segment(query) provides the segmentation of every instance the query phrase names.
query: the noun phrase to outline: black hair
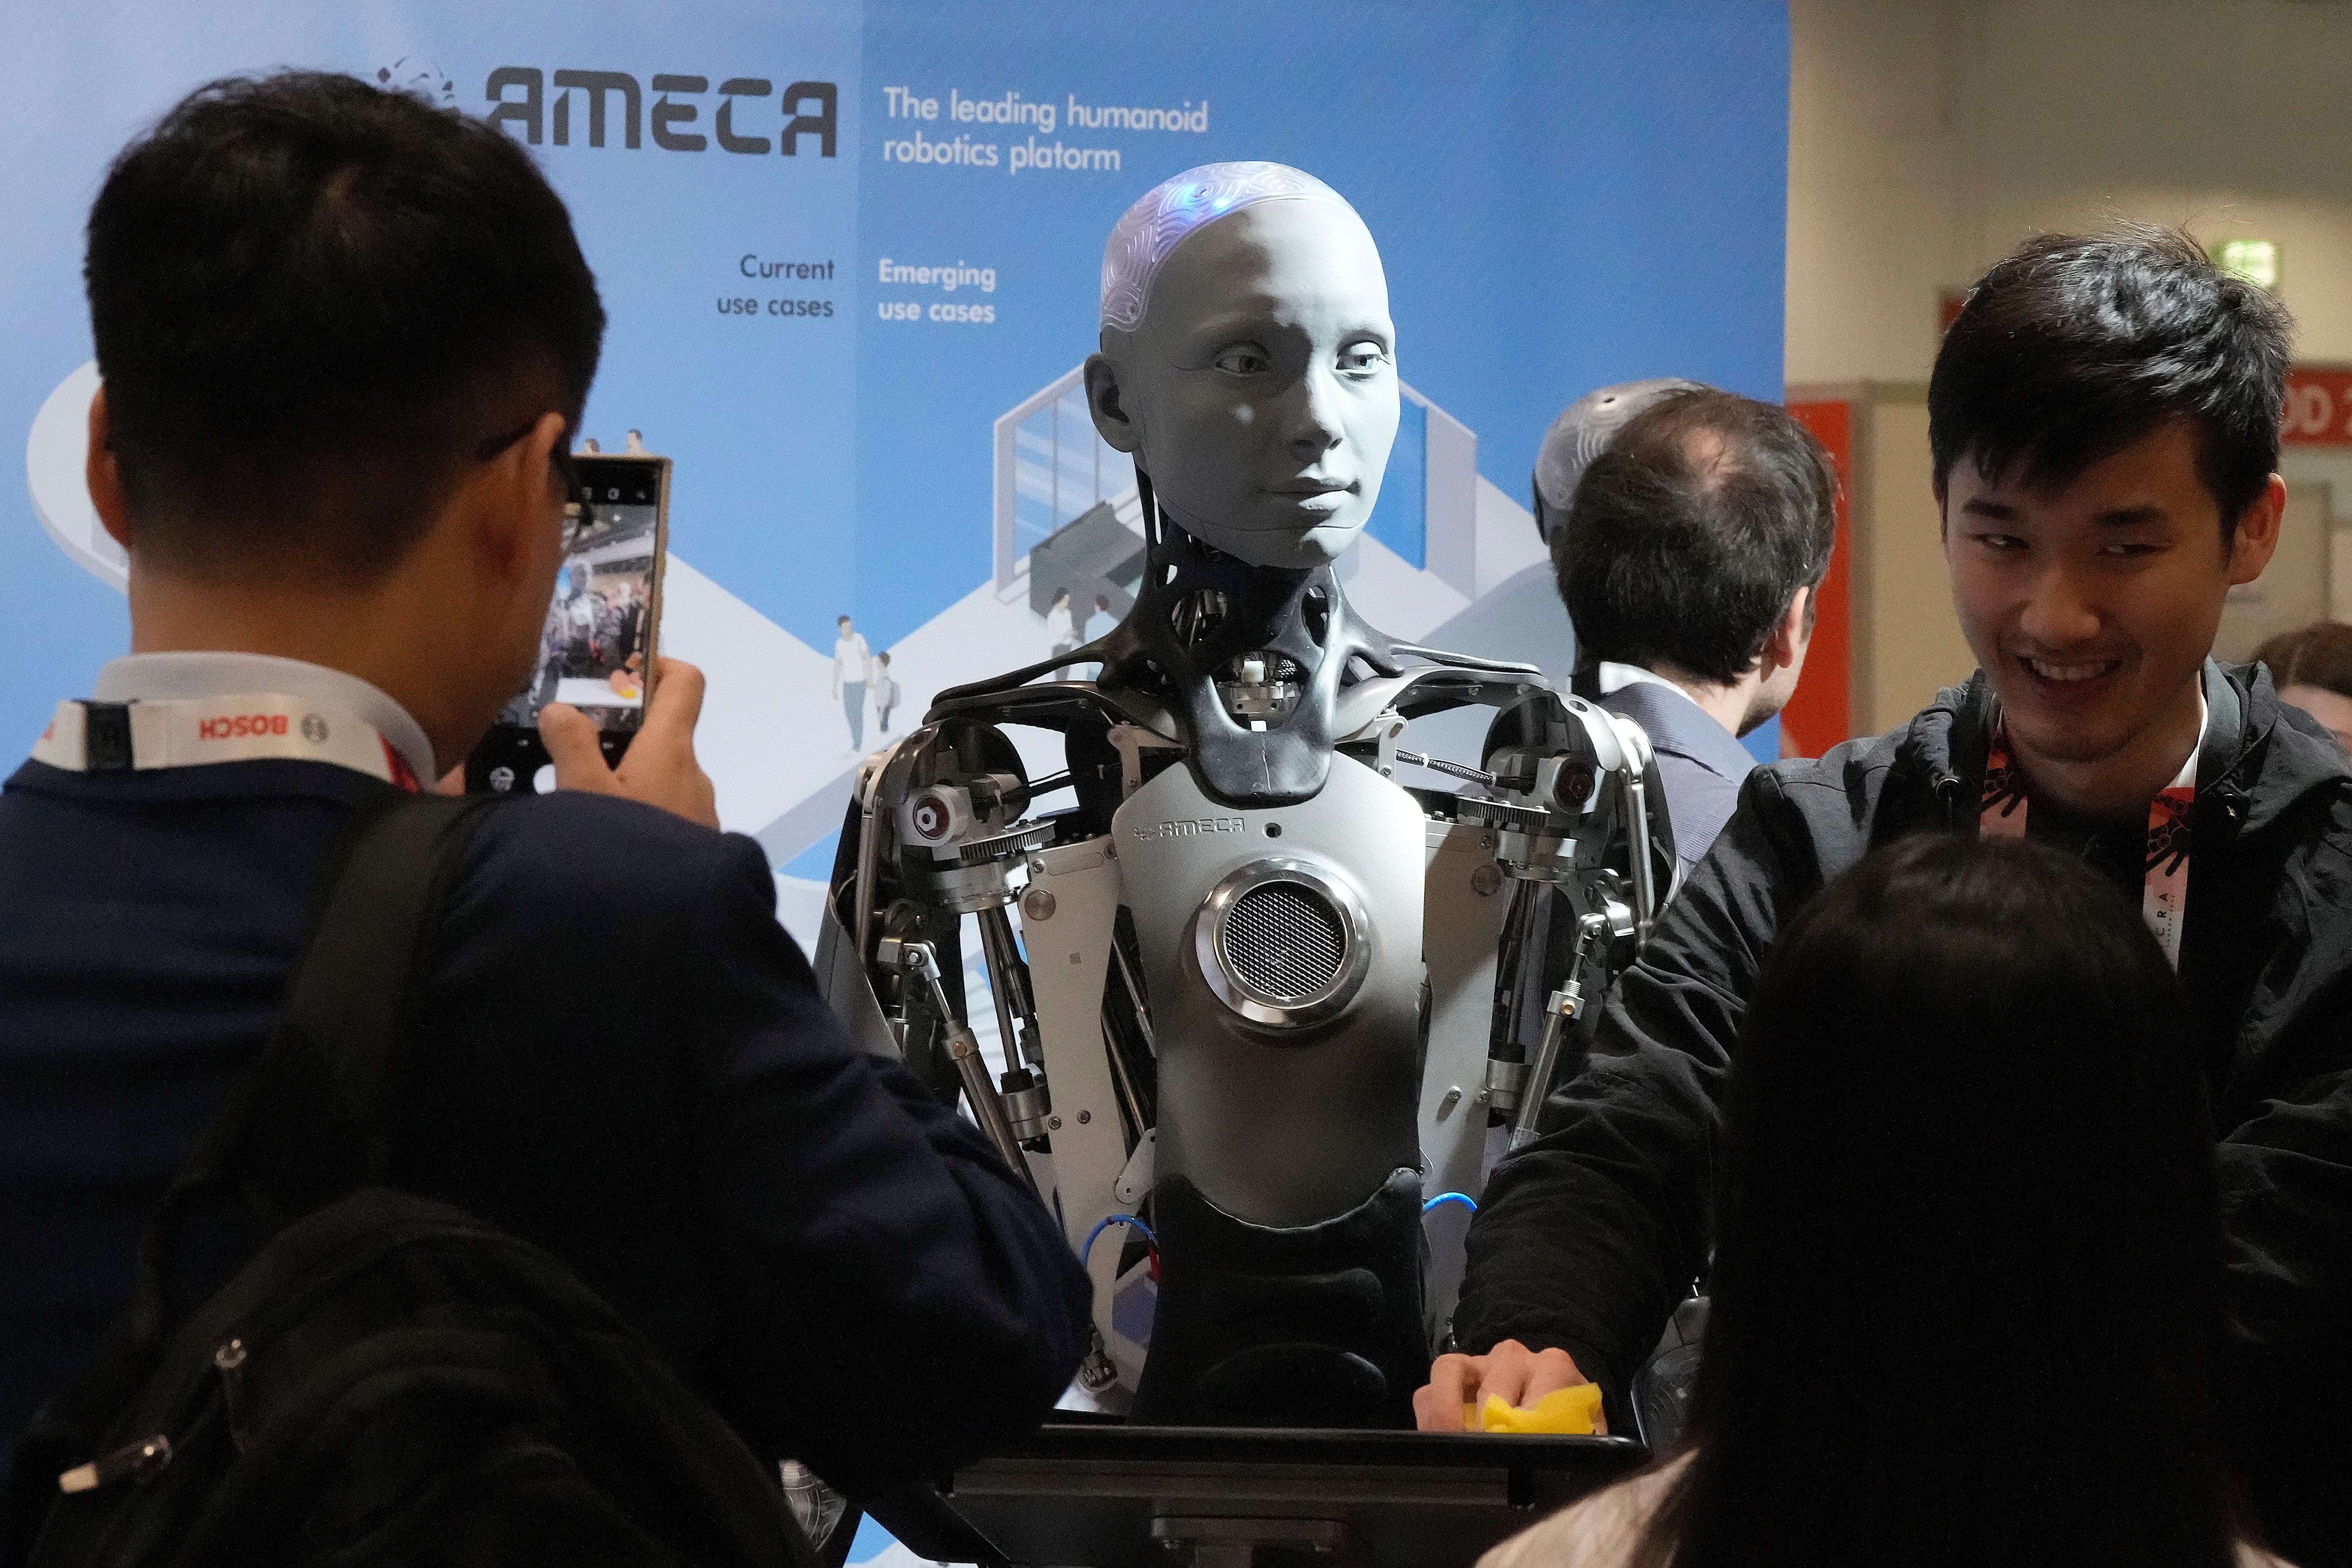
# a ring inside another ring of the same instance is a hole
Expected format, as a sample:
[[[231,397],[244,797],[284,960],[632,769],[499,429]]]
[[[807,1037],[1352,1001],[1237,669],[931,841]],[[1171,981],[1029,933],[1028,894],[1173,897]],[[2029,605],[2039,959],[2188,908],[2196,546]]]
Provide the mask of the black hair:
[[[1730,1097],[1710,1315],[1691,1420],[1694,1453],[1650,1529],[1645,1558],[1682,1568],[1962,1568],[2063,1563],[2074,1568],[2224,1568],[2230,1560],[2232,1505],[2217,1440],[2221,1248],[2210,1119],[2182,991],[2152,937],[2113,887],[2078,862],[2032,842],[1932,834],[1882,848],[1811,902],[1779,938],[1746,1020]]]
[[[142,552],[197,574],[250,573],[290,558],[352,578],[372,575],[400,559],[494,427],[552,410],[575,426],[599,358],[604,314],[564,206],[522,147],[487,122],[331,72],[286,71],[216,80],[194,91],[115,159],[88,218],[85,278],[113,439]]]
[[[1669,393],[1624,424],[1580,478],[1566,521],[1550,541],[1559,589],[1575,629],[1580,665],[1605,660],[1650,667],[1662,662],[1708,683],[1729,684],[1752,667],[1799,588],[1818,586],[1827,570],[1834,540],[1836,480],[1826,451],[1785,409],[1717,389],[1693,388]]]
[[[1943,496],[1953,466],[1967,456],[1989,480],[2017,470],[2024,484],[2042,491],[2063,488],[2087,466],[2128,446],[2168,420],[2187,420],[2200,441],[2200,471],[2219,509],[2225,541],[2276,468],[2292,324],[2286,310],[2266,290],[2215,267],[2194,239],[2179,230],[2134,226],[2097,237],[2042,236],[2028,241],[1980,278],[1941,343],[1929,384],[1929,433],[1936,491]]]

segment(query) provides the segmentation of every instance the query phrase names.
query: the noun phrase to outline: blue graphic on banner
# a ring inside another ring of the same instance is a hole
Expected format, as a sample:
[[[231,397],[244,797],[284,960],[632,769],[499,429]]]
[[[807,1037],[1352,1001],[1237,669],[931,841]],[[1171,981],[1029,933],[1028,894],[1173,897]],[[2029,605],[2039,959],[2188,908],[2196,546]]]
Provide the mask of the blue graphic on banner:
[[[1126,609],[1139,556],[1132,467],[1092,432],[1078,373],[1094,342],[1101,243],[1125,205],[1169,174],[1212,160],[1267,158],[1307,168],[1357,205],[1383,249],[1408,406],[1376,518],[1346,569],[1352,599],[1385,630],[1493,643],[1537,597],[1497,592],[1545,563],[1519,499],[1546,422],[1584,389],[1639,375],[1678,373],[1769,397],[1780,382],[1787,37],[1783,8],[1766,0],[1658,5],[1060,4],[1021,8],[884,3],[642,8],[592,3],[538,14],[435,0],[218,16],[138,2],[21,39],[23,79],[48,85],[2,110],[17,160],[13,221],[0,243],[6,353],[0,412],[26,432],[31,507],[0,516],[17,550],[19,671],[0,700],[0,722],[26,735],[125,643],[121,552],[97,530],[79,479],[90,351],[78,282],[80,219],[113,150],[200,79],[288,61],[349,71],[490,117],[533,149],[569,203],[613,321],[583,433],[617,450],[630,430],[677,461],[666,647],[709,669],[704,745],[728,824],[759,835],[779,865],[810,854],[835,827],[859,750],[885,741],[877,707],[855,746],[836,689],[888,664],[900,733],[940,686],[1044,657],[1059,614],[1079,629]],[[1552,622],[1517,653],[1561,671],[1569,649]]]
[[[483,115],[530,147],[569,204],[612,321],[583,434],[616,451],[632,435],[676,461],[665,647],[710,675],[699,743],[728,826],[758,835],[779,868],[783,918],[805,939],[857,757],[917,723],[935,691],[1097,635],[1129,606],[1141,564],[1133,467],[1093,432],[1079,378],[1095,342],[1101,247],[1118,214],[1161,178],[1210,161],[1266,158],[1309,170],[1357,205],[1382,250],[1391,291],[1405,418],[1369,534],[1341,566],[1359,609],[1391,635],[1568,668],[1567,629],[1523,499],[1540,433],[1561,406],[1597,384],[1674,374],[1771,398],[1780,387],[1788,35],[1780,0],[1440,0],[1367,5],[1349,0],[1043,0],[1016,8],[895,0],[729,0],[657,7],[584,0],[562,7],[388,0],[220,9],[130,0],[20,28],[3,124],[14,165],[0,256],[0,422],[26,437],[26,499],[0,507],[17,662],[0,697],[0,731],[29,743],[59,698],[89,691],[100,664],[127,647],[124,553],[97,527],[80,476],[94,370],[79,274],[83,216],[115,150],[201,80],[289,63],[346,71]],[[869,710],[854,743],[841,687],[862,686]]]
[[[1507,643],[1557,672],[1569,657],[1559,621],[1520,617],[1541,595],[1499,592],[1544,563],[1520,500],[1540,431],[1561,405],[1597,384],[1674,373],[1771,397],[1780,381],[1787,39],[1784,10],[1768,0],[1663,5],[1052,4],[1003,8],[889,3],[488,8],[436,0],[221,15],[140,2],[42,27],[20,41],[22,79],[47,84],[2,110],[18,164],[0,266],[6,348],[0,413],[26,433],[31,506],[0,514],[17,563],[19,671],[0,700],[0,723],[27,736],[126,641],[121,552],[96,529],[79,479],[89,346],[78,281],[80,219],[113,150],[198,80],[288,61],[349,71],[483,114],[532,147],[571,206],[613,321],[583,433],[617,450],[630,429],[677,461],[667,647],[709,668],[704,748],[729,825],[758,834],[781,866],[834,831],[857,756],[836,690],[838,616],[889,667],[900,733],[940,685],[1045,657],[1057,594],[1077,628],[1127,607],[1139,526],[1131,467],[1092,433],[1077,374],[1094,342],[1101,243],[1124,206],[1166,175],[1207,161],[1265,157],[1307,168],[1357,205],[1383,248],[1407,414],[1370,534],[1347,566],[1351,598],[1392,634]]]
[[[1413,568],[1427,566],[1427,447],[1429,422],[1426,405],[1411,398],[1401,399],[1399,428],[1374,510],[1367,524],[1367,531]]]

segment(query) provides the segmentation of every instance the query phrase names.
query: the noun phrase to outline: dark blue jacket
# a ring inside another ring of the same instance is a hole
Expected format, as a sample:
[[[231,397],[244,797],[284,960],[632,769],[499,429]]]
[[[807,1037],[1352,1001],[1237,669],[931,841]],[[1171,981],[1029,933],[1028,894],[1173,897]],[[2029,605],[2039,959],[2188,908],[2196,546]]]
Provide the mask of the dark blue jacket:
[[[1036,1420],[1066,1385],[1087,1341],[1088,1287],[1053,1220],[974,1130],[897,1068],[856,1050],[815,992],[806,960],[773,918],[773,879],[758,846],[616,798],[556,793],[493,810],[471,847],[442,932],[395,1157],[395,1179],[542,1245],[632,1321],[765,1453],[797,1457],[847,1489],[935,1471]],[[354,805],[389,786],[326,763],[268,760],[132,773],[76,774],[28,762],[0,794],[0,1468],[36,1405],[70,1374],[126,1297],[134,1233],[230,1083],[265,1040],[307,920],[323,852]]]
[[[1664,788],[1678,859],[1685,877],[1705,855],[1735,812],[1742,784],[1756,763],[1744,746],[1685,694],[1637,680],[1594,700],[1602,709],[1635,720],[1650,737]]]

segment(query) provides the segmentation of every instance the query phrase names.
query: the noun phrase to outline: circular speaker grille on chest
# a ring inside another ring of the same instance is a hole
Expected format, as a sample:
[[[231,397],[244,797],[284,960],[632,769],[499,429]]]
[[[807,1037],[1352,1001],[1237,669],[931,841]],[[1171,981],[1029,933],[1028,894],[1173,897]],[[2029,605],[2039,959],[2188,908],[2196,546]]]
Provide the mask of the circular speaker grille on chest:
[[[1333,1020],[1348,1009],[1371,970],[1379,941],[1359,893],[1345,874],[1318,861],[1293,855],[1255,859],[1232,870],[1207,894],[1194,924],[1194,949],[1201,975],[1215,997],[1254,1026],[1275,1030],[1303,1028]]]
[[[1322,991],[1339,975],[1346,956],[1348,931],[1341,913],[1317,891],[1299,883],[1275,880],[1244,891],[1228,910],[1222,935],[1223,954],[1236,980],[1272,998],[1304,998]]]

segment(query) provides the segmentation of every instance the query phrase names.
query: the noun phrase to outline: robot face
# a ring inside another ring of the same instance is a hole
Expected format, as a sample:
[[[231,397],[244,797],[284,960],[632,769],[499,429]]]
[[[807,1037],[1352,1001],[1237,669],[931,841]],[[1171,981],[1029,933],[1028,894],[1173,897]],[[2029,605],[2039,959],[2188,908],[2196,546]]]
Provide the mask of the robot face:
[[[1371,513],[1399,422],[1399,392],[1384,273],[1371,236],[1352,210],[1334,201],[1277,199],[1243,207],[1190,232],[1160,263],[1145,313],[1133,332],[1103,334],[1124,424],[1097,417],[1112,446],[1137,453],[1162,506],[1188,533],[1256,565],[1306,567],[1331,559],[1350,544]]]

